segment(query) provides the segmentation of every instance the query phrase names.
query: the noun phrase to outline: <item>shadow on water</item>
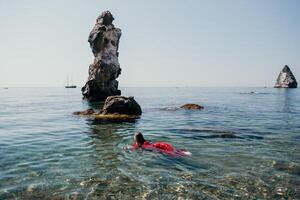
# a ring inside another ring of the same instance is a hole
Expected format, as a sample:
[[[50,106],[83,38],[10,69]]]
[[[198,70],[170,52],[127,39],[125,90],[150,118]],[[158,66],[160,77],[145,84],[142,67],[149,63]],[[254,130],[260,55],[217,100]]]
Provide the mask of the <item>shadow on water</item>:
[[[167,131],[175,133],[181,135],[181,137],[195,140],[212,139],[219,139],[217,138],[224,139],[246,139],[250,140],[254,139],[255,140],[259,140],[264,139],[264,137],[259,135],[256,135],[252,133],[251,134],[247,133],[238,132],[234,131],[223,130],[211,129],[167,129]]]

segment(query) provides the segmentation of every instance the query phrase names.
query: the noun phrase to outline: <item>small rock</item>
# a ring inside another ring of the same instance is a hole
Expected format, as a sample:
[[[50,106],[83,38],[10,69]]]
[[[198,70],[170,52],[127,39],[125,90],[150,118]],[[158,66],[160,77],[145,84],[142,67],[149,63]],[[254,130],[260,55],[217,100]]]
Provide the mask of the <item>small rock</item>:
[[[133,115],[138,116],[142,114],[142,111],[140,106],[134,99],[134,97],[114,96],[108,96],[106,100],[102,109],[99,114],[107,115],[110,114],[114,114]]]
[[[196,104],[186,104],[182,106],[179,108],[183,108],[189,110],[200,110],[204,109],[204,107]]]

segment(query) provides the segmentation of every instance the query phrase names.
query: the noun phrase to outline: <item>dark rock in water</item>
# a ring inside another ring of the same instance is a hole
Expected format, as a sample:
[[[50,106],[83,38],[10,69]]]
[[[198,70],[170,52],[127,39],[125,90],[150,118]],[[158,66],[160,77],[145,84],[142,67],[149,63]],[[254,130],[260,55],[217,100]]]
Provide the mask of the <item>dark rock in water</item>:
[[[296,79],[293,74],[289,67],[286,64],[285,66],[280,73],[277,79],[276,83],[274,87],[277,88],[297,88],[297,83]]]
[[[113,114],[134,115],[138,116],[142,114],[142,111],[140,106],[134,99],[134,97],[115,96],[111,96],[107,98],[104,104],[103,108],[100,112],[100,114],[105,115]]]
[[[204,107],[196,104],[186,104],[182,106],[179,108],[183,108],[189,110],[200,110],[204,109]]]
[[[114,19],[112,15],[109,11],[105,11],[99,16],[93,29],[90,33],[88,41],[95,57],[94,59],[94,63],[89,66],[89,75],[88,80],[85,85],[82,89],[82,94],[84,98],[89,101],[104,101],[108,96],[121,95],[121,91],[118,88],[118,82],[116,79],[120,75],[121,71],[120,65],[118,59],[118,52],[119,40],[121,36],[121,29],[115,28],[112,23]]]
[[[72,114],[76,115],[90,115],[95,114],[95,111],[92,109],[88,109],[84,111],[77,111]]]
[[[96,120],[105,121],[121,122],[128,121],[134,121],[139,118],[142,113],[141,107],[139,105],[134,99],[133,97],[115,96],[108,96],[106,100],[102,109],[99,113],[97,113],[92,109],[90,109],[83,111],[74,112],[73,114],[76,115],[85,116]]]

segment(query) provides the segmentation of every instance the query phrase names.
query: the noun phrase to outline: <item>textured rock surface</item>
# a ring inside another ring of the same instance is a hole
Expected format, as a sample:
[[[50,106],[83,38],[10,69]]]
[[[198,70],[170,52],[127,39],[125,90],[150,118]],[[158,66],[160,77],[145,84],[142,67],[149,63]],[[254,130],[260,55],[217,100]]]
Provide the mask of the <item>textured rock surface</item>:
[[[94,27],[90,33],[88,41],[95,57],[94,59],[94,63],[89,66],[89,74],[88,81],[82,89],[82,93],[85,99],[92,101],[104,101],[108,96],[119,95],[122,93],[118,88],[118,82],[116,79],[120,75],[121,71],[120,65],[118,59],[118,52],[119,40],[121,36],[121,29],[115,28],[112,23],[114,19],[112,15],[109,11],[105,11],[97,18],[96,23]]]
[[[180,107],[186,109],[191,110],[199,110],[204,109],[204,107],[196,104],[186,104]]]
[[[134,97],[115,96],[111,96],[107,98],[101,111],[100,110],[100,114],[106,115],[113,114],[119,114],[132,115],[136,115],[138,116],[142,114],[142,111],[140,106],[134,99]]]
[[[277,79],[276,83],[274,87],[277,88],[297,88],[297,83],[296,79],[293,74],[289,67],[286,64],[285,66],[280,73]]]
[[[91,119],[103,121],[123,122],[133,122],[137,119],[140,118],[140,115],[124,114],[115,113],[111,114],[104,114],[96,112],[92,109],[91,108],[84,111],[77,111],[72,113],[75,115],[87,117]]]

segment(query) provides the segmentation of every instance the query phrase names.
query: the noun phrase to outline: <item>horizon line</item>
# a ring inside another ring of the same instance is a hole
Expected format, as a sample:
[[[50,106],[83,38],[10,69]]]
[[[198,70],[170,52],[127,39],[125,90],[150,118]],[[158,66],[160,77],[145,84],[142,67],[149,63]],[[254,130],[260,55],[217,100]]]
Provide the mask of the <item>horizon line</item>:
[[[271,86],[265,85],[263,86],[120,86],[120,88],[213,88],[217,87],[222,88],[232,88],[236,87],[243,88],[248,88],[252,87],[261,88],[274,88],[274,86]],[[7,88],[66,88],[63,86],[0,86],[0,88],[4,89]],[[73,89],[76,89],[83,87],[81,86],[76,86],[78,87]]]

